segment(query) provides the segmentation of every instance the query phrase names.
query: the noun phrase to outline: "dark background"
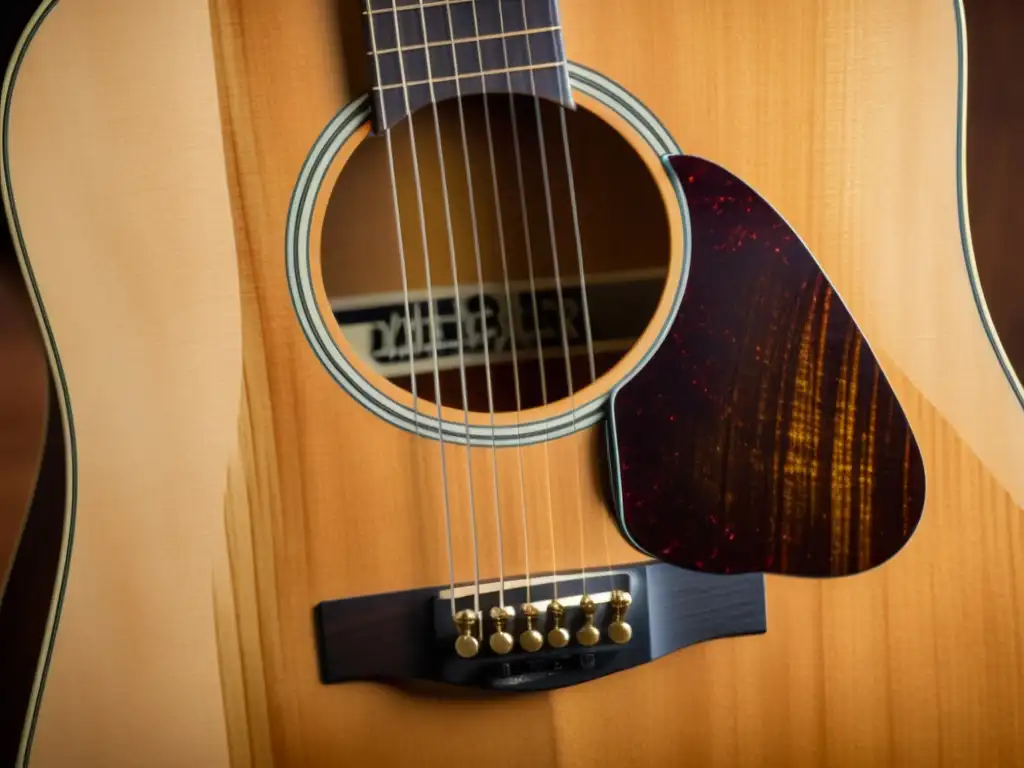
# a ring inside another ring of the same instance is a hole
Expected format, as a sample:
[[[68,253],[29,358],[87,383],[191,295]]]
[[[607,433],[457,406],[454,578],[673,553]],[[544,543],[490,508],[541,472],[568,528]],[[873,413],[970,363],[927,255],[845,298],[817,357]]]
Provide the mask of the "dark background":
[[[1019,294],[1024,286],[1024,259],[1018,239],[1016,190],[1024,177],[1024,87],[1020,86],[1019,73],[1024,72],[1024,48],[1017,40],[1024,28],[1024,4],[1005,0],[965,0],[969,58],[967,161],[969,210],[979,274],[989,310],[1013,367],[1024,374],[1024,305]],[[60,540],[63,511],[63,449],[59,418],[51,418],[38,490],[29,515],[0,614],[0,766],[14,763],[46,618]],[[1,0],[0,5],[0,66],[4,71],[18,39],[38,4],[37,0]],[[0,279],[21,281],[5,218],[0,230]],[[51,383],[51,413],[57,413]]]
[[[1019,238],[1022,226],[1016,192],[1024,179],[1024,89],[1020,78],[1024,68],[1024,48],[1019,40],[1024,28],[1024,3],[1001,0],[965,0],[968,50],[968,109],[967,158],[968,202],[973,244],[983,291],[995,326],[1011,363],[1020,379],[1024,374],[1024,267],[1024,256]]]
[[[6,72],[7,64],[21,34],[27,24],[29,18],[39,4],[39,0],[3,0],[0,4],[0,71]],[[9,268],[16,265],[16,261],[5,216],[2,228],[2,239],[0,239],[0,268]]]

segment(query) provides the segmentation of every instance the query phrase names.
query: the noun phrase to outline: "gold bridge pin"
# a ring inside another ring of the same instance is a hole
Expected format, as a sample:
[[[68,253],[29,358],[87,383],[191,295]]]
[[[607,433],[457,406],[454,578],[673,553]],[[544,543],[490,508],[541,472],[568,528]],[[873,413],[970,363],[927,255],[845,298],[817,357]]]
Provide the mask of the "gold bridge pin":
[[[534,628],[534,621],[538,618],[539,614],[538,609],[532,603],[526,603],[521,608],[522,613],[525,618],[527,626],[525,631],[521,633],[519,639],[521,647],[528,652],[537,652],[543,645],[543,636],[539,631]]]
[[[496,606],[490,609],[490,616],[493,621],[495,626],[495,631],[489,636],[489,644],[491,648],[495,653],[503,655],[508,653],[514,648],[514,637],[508,632],[504,630],[510,617],[508,612],[504,607]]]
[[[596,609],[596,605],[592,598],[588,595],[584,595],[580,601],[580,606],[585,618],[585,625],[579,629],[576,636],[581,645],[588,646],[596,645],[600,640],[600,630],[595,626],[594,621]]]
[[[623,619],[631,603],[631,595],[627,592],[617,589],[612,591],[610,598],[610,604],[613,614],[613,619],[608,629],[608,633],[613,642],[617,644],[625,644],[632,638],[632,627]]]
[[[553,628],[548,632],[547,637],[549,644],[555,648],[563,648],[568,645],[570,638],[569,632],[566,628],[561,626],[564,615],[564,606],[556,599],[550,602],[548,608],[553,624]]]
[[[477,622],[477,617],[474,611],[466,609],[458,612],[454,618],[455,623],[460,633],[455,642],[456,653],[463,658],[473,658],[479,651],[479,642],[473,635],[473,630]]]

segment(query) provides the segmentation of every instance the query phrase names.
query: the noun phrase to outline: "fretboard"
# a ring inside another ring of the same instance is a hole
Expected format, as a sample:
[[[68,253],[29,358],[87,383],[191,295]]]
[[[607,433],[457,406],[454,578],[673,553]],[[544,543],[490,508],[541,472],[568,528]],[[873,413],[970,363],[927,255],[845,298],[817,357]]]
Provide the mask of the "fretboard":
[[[571,108],[573,104],[569,85],[557,0],[363,0],[367,54],[373,83],[375,131],[387,130],[428,103],[483,93],[514,93],[539,96]]]

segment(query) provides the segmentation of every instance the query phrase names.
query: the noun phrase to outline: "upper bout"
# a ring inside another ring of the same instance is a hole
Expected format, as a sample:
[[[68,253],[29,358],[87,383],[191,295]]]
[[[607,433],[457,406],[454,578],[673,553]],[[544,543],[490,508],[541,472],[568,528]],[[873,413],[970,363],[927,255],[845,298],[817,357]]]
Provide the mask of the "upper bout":
[[[1018,502],[1024,502],[1024,480],[1017,457],[1024,454],[1024,393],[1010,368],[986,310],[974,260],[965,182],[966,42],[964,11],[960,0],[869,1],[852,4],[835,1],[774,4],[746,0],[725,4],[667,3],[640,10],[605,0],[565,0],[563,18],[569,56],[617,81],[657,116],[686,153],[713,160],[759,191],[802,238],[849,309],[888,374],[899,374],[898,398],[922,397],[942,415]]]

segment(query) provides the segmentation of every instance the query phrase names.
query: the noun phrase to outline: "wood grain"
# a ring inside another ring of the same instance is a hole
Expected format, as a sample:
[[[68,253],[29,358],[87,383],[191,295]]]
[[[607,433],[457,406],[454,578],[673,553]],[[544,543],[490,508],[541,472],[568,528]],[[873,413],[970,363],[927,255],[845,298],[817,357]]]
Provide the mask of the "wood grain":
[[[956,218],[957,47],[954,9],[938,1],[654,3],[643,14],[613,0],[562,0],[568,54],[627,87],[661,118],[686,151],[713,159],[759,190],[804,238],[876,351],[918,437],[929,481],[924,517],[909,545],[888,564],[853,578],[827,581],[768,578],[768,634],[711,643],[576,689],[510,699],[452,696],[368,685],[323,687],[317,682],[310,610],[320,600],[448,581],[437,446],[385,426],[339,391],[312,354],[296,321],[282,270],[285,216],[291,191],[308,148],[333,114],[366,84],[349,64],[358,60],[358,3],[215,0],[209,9],[200,3],[83,0],[57,5],[30,46],[13,98],[8,148],[19,221],[72,404],[63,417],[77,440],[70,456],[78,482],[71,570],[33,744],[33,764],[223,765],[451,764],[452,740],[469,734],[476,744],[525,744],[502,754],[506,766],[572,766],[614,760],[624,765],[1000,765],[1021,760],[1021,583],[1024,417],[996,361],[973,302]],[[578,568],[612,561],[637,558],[611,527],[594,468],[596,433],[590,432],[525,451],[531,564]],[[458,579],[472,573],[464,449],[449,447]],[[503,508],[517,508],[516,451],[499,454]],[[496,574],[495,522],[488,513],[480,518],[481,570]],[[507,569],[524,568],[522,530],[506,517]],[[544,475],[548,465],[559,469],[552,491],[556,548],[549,541]],[[479,451],[476,485],[488,492],[491,473],[487,451]],[[578,505],[571,477],[582,466],[582,500]]]
[[[32,753],[33,764],[105,763],[223,765],[227,755],[212,602],[213,565],[225,552],[223,514],[226,467],[236,448],[237,405],[242,383],[237,274],[223,164],[207,9],[197,4],[131,5],[75,3],[57,4],[42,25],[38,42],[55,44],[56,62],[30,55],[23,61],[15,94],[34,94],[16,110],[5,146],[12,160],[4,175],[32,198],[41,193],[47,205],[18,207],[19,230],[30,252],[36,243],[56,257],[30,263],[58,345],[50,348],[56,382],[71,404],[61,403],[67,438],[69,503],[65,547],[72,550],[68,580],[56,586],[63,605]],[[162,169],[144,162],[162,146],[169,153]],[[21,153],[19,143],[42,140],[42,153]],[[145,542],[169,547],[164,558],[147,554]],[[175,310],[184,300],[190,308],[184,315]]]

